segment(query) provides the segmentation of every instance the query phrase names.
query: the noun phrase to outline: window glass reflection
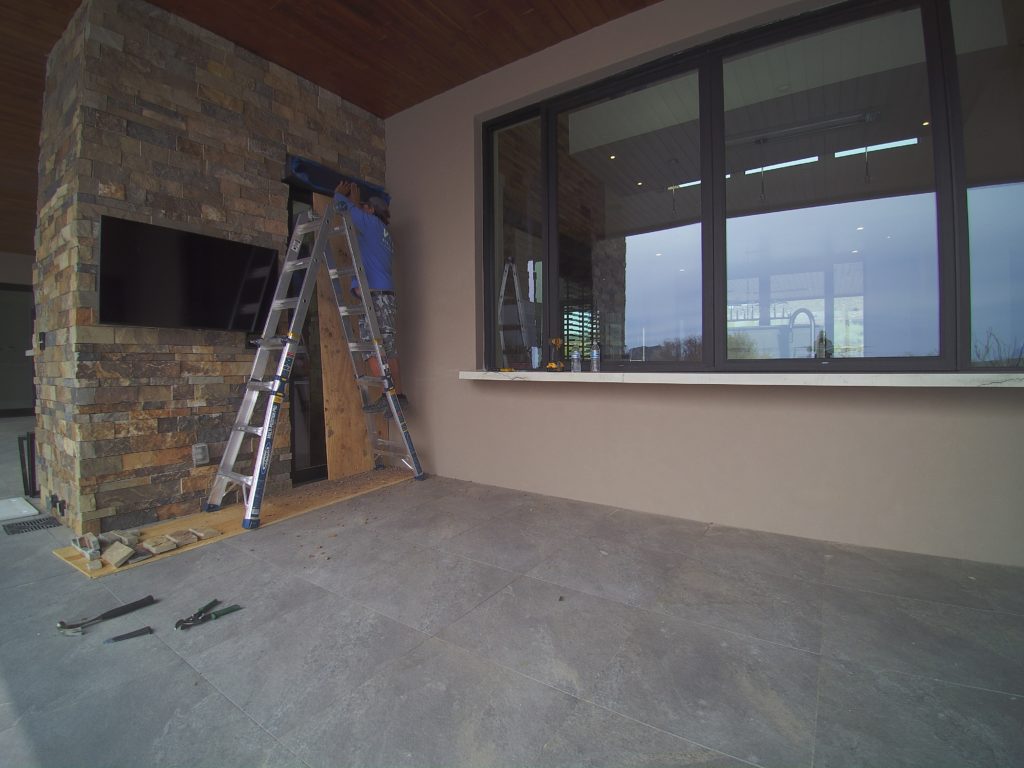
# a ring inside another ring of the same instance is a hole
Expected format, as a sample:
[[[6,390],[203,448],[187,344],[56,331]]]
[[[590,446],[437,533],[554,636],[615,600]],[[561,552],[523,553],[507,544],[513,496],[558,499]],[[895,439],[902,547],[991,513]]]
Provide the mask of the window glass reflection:
[[[580,348],[585,359],[594,343],[600,344],[604,369],[618,365],[701,360],[702,329],[700,166],[697,74],[689,73],[558,115],[558,287],[566,352]]]
[[[542,330],[543,326],[542,305],[544,270],[543,247],[543,193],[541,180],[540,119],[534,118],[496,132],[494,136],[494,251],[495,329],[494,350],[499,367],[520,369],[539,368],[543,361]]]
[[[969,230],[971,319],[971,362],[977,365],[1024,367],[1024,215],[1024,88],[1024,64],[1020,44],[1024,31],[1024,9],[1018,0],[955,0],[951,3],[964,128]]]
[[[724,67],[726,115],[727,283],[726,319],[728,359],[802,359],[939,355],[938,247],[927,81],[919,11],[913,10],[878,17],[815,34],[729,60]]]

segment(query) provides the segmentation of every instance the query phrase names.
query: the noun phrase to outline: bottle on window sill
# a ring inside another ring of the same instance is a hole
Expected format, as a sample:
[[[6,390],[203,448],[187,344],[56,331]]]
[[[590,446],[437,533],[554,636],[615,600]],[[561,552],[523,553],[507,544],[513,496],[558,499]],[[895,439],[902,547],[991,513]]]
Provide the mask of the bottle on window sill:
[[[574,349],[571,353],[570,357],[571,361],[571,372],[581,372],[582,368],[581,361],[581,351],[578,349]]]
[[[592,346],[590,352],[590,368],[591,372],[599,372],[601,369],[601,353],[599,344],[595,341]]]

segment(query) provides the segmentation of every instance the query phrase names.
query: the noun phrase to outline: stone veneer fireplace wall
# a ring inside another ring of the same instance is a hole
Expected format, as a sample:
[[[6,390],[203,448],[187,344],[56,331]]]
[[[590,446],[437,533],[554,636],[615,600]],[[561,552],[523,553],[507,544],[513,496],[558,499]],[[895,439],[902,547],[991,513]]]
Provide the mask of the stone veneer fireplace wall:
[[[299,155],[382,185],[385,171],[384,122],[288,71],[141,0],[85,0],[49,56],[40,146],[36,264],[34,268],[38,468],[43,500],[55,502],[66,523],[79,532],[109,530],[200,511],[238,406],[253,357],[242,333],[102,325],[98,323],[99,229],[102,214],[215,235],[284,251],[287,232],[287,188],[282,182],[287,154]],[[289,429],[279,428],[271,474],[271,488],[289,484],[290,457]],[[208,443],[212,462],[193,466],[192,444]]]

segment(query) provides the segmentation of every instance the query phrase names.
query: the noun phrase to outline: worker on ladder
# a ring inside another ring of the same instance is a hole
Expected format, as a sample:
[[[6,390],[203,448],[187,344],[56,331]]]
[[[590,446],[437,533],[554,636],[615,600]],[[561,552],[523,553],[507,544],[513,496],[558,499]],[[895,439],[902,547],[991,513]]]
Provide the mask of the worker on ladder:
[[[362,202],[358,183],[342,180],[335,189],[335,202],[348,209],[357,232],[358,244],[361,251],[372,302],[381,336],[381,342],[397,395],[403,408],[407,407],[407,398],[401,391],[396,341],[397,303],[392,272],[393,246],[389,230],[390,213],[388,205],[384,198],[373,196]],[[382,393],[376,401],[365,406],[363,410],[369,413],[387,412],[388,404]],[[364,341],[370,341],[369,325],[360,317],[360,332]],[[373,375],[382,376],[376,357],[367,355]],[[353,280],[351,290],[356,297],[361,299],[357,283]]]

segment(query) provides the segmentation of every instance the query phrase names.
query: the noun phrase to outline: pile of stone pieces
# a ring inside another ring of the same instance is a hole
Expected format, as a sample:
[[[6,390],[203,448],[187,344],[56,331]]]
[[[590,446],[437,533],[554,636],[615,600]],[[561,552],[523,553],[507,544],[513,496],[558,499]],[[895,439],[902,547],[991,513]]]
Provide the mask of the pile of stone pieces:
[[[120,530],[107,532],[97,535],[90,533],[72,537],[71,544],[85,556],[87,571],[98,570],[108,565],[114,568],[119,568],[124,565],[137,563],[162,553],[220,535],[220,530],[208,527],[196,527],[142,539],[141,529]]]

